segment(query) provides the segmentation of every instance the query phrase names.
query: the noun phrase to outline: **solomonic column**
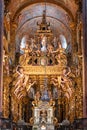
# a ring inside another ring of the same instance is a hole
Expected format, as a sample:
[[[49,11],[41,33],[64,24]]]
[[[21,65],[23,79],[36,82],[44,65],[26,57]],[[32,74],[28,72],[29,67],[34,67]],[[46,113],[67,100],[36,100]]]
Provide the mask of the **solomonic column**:
[[[3,40],[2,42],[3,36],[3,23],[4,9],[4,2],[3,1],[5,0],[0,0],[0,117],[2,114],[2,100],[3,86]]]

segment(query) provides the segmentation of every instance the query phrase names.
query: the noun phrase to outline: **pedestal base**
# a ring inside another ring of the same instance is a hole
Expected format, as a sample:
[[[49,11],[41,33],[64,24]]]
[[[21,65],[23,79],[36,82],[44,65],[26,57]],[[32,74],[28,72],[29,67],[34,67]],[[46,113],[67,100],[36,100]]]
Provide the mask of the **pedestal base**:
[[[47,125],[43,126],[42,124],[42,126],[38,125],[33,125],[32,130],[54,130],[54,125]]]

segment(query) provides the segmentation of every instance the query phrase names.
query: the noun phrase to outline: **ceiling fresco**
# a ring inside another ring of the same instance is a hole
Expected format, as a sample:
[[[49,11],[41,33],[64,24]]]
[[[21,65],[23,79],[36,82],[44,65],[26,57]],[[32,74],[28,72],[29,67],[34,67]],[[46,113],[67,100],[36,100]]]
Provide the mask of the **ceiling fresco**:
[[[68,42],[71,40],[71,35],[70,37],[71,32],[70,27],[70,23],[74,22],[73,21],[72,17],[68,15],[68,14],[64,9],[57,5],[50,3],[46,3],[46,12],[47,22],[50,22],[51,28],[54,34],[54,35],[58,37],[61,34],[65,35],[66,38]],[[28,33],[26,34],[30,35],[34,34],[37,28],[37,22],[40,23],[41,21],[42,16],[43,12],[44,9],[45,11],[45,4],[43,3],[35,3],[37,4],[32,4],[32,5],[27,7],[22,10],[16,18],[16,19],[18,22],[18,27],[17,32],[20,32],[18,33],[17,33],[21,39],[21,36],[23,36],[23,34]]]
[[[19,21],[20,25],[24,23],[29,20],[33,19],[37,17],[41,17],[43,13],[43,10],[45,10],[45,4],[41,3],[37,4],[34,4],[28,7],[27,7],[20,12],[19,17]],[[67,27],[70,21],[71,23],[72,19],[70,17],[70,15],[69,17],[66,11],[65,13],[65,10],[58,6],[53,5],[55,4],[48,4],[50,3],[46,4],[46,16],[50,17],[54,19],[56,19],[61,22],[65,24]]]
[[[47,22],[51,21],[50,22],[52,31],[57,37],[60,34],[66,35],[65,36],[68,41],[69,42],[71,38],[71,33],[70,25],[74,22],[76,17],[76,13],[78,9],[78,7],[75,1],[75,0],[43,0],[42,1],[38,0],[11,0],[8,5],[8,9],[11,13],[11,20],[17,23],[17,32],[16,34],[21,38],[22,35],[26,33],[30,33],[28,34],[31,35],[36,32],[35,31],[37,27],[36,24],[38,22],[40,23],[43,12],[44,9],[45,11],[45,5],[46,7],[46,12]],[[20,32],[20,31],[21,29],[21,33],[17,33]],[[61,29],[62,28],[64,29]]]
[[[27,0],[29,1],[25,0],[11,0],[10,5],[9,3],[9,8],[11,11],[13,15],[12,16],[14,17],[16,13],[17,16],[17,12],[18,13],[22,10],[24,10],[22,9],[34,3],[37,3],[44,2],[45,4],[45,0],[39,1],[41,0]],[[74,17],[75,17],[78,6],[76,5],[75,0],[47,0],[46,2],[53,3],[60,6],[66,10],[66,11],[71,12]],[[74,11],[73,9],[74,7]]]

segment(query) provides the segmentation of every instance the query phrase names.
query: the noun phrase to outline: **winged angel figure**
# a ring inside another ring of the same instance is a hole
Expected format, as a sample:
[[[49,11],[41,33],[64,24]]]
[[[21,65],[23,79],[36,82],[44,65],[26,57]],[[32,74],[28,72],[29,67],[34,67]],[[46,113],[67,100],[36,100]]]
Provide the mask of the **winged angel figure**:
[[[63,69],[63,71],[62,75],[58,76],[54,78],[52,78],[52,81],[51,81],[53,85],[58,87],[58,89],[60,89],[64,92],[64,96],[68,99],[70,99],[72,97],[73,91],[73,80],[71,79],[75,78],[75,75],[72,73],[70,68],[68,66],[68,72],[66,68]]]
[[[14,92],[15,96],[19,99],[20,99],[26,96],[27,92],[29,92],[29,91],[31,87],[32,86],[36,83],[35,80],[32,84],[32,82],[27,82],[31,80],[29,80],[30,78],[30,76],[29,75],[24,73],[24,69],[18,65],[16,68],[16,73],[14,73],[13,77],[15,77],[14,82],[13,80]]]

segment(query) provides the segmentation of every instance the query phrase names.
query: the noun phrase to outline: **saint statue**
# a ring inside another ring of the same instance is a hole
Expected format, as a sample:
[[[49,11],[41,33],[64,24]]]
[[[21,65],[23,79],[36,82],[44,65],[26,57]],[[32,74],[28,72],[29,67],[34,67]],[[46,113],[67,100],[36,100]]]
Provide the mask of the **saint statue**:
[[[45,87],[41,97],[41,100],[45,101],[49,101],[50,99],[48,91],[49,90]]]
[[[42,52],[46,52],[47,50],[47,46],[46,48],[47,44],[47,37],[43,35],[42,34],[41,46],[41,50]]]

